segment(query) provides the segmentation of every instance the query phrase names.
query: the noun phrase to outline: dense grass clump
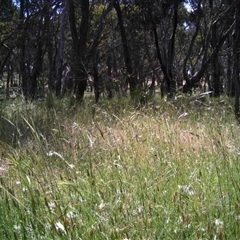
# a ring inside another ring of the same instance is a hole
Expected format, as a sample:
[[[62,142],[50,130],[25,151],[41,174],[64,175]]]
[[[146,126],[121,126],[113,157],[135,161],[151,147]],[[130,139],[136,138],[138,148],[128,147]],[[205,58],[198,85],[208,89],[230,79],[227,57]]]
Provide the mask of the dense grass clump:
[[[51,96],[44,102],[27,104],[17,101],[1,108],[0,125],[0,154],[1,159],[0,178],[0,236],[4,239],[208,239],[239,239],[240,229],[239,135],[239,127],[234,119],[229,99],[184,99],[168,102],[157,98],[152,103],[136,108],[126,99],[103,100],[99,105],[93,105],[91,99],[87,99],[84,105],[76,105],[72,99],[67,98],[59,100]]]

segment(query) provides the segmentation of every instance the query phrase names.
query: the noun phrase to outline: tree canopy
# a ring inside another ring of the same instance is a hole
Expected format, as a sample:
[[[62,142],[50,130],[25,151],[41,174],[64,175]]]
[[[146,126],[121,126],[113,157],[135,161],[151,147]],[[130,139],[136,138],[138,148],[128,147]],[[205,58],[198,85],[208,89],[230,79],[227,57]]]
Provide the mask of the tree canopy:
[[[69,92],[75,95],[78,101],[82,101],[86,91],[93,88],[96,102],[98,102],[100,95],[104,93],[110,98],[116,95],[125,95],[129,92],[131,97],[137,101],[142,101],[145,94],[153,94],[156,90],[163,96],[174,98],[177,93],[190,94],[197,88],[201,91],[210,91],[215,98],[223,94],[235,98],[235,115],[239,116],[239,20],[240,0],[173,0],[169,1],[161,0],[156,1],[148,0],[121,1],[117,0],[102,1],[98,0],[44,0],[3,0],[0,4],[0,84],[5,87],[8,97],[11,86],[18,85],[27,101],[34,99],[41,93],[52,92],[59,96]]]

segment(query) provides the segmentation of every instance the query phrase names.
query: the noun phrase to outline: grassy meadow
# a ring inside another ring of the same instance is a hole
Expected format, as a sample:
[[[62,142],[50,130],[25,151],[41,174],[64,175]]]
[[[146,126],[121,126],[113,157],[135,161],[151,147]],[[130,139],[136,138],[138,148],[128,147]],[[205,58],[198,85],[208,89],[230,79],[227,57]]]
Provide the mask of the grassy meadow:
[[[240,142],[239,125],[234,118],[231,99],[183,98],[171,102],[156,98],[146,106],[134,107],[128,99],[103,100],[97,105],[93,105],[93,101],[89,96],[84,105],[75,106],[72,98],[57,99],[49,95],[45,101],[26,104],[21,99],[0,103],[0,239],[42,239],[46,240],[59,239],[112,239],[129,240],[140,239],[144,240],[161,239],[240,239]]]

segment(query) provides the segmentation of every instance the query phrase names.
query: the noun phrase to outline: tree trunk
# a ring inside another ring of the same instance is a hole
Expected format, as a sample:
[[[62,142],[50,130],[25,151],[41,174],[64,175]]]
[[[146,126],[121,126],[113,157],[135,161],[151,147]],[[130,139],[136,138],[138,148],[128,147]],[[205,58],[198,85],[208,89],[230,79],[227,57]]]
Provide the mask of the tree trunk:
[[[52,30],[51,25],[51,11],[50,13],[51,8],[51,4],[50,0],[45,0],[45,9],[44,13],[45,17],[46,33],[46,47],[48,58],[48,86],[50,91],[52,92],[54,88],[55,74],[55,58],[53,50],[53,38],[54,40],[53,33],[50,31]],[[43,89],[44,87],[44,81],[43,83]],[[56,34],[55,32],[54,36]]]
[[[124,56],[125,63],[127,71],[127,83],[129,84],[130,88],[130,94],[133,99],[135,96],[138,85],[135,77],[133,73],[132,63],[130,54],[128,46],[127,38],[124,26],[122,14],[120,6],[118,0],[114,0],[114,4],[113,5],[116,11],[118,19],[118,23],[120,28],[121,35],[123,48]]]
[[[219,97],[220,95],[220,84],[219,67],[218,54],[215,54],[212,60],[212,68],[213,74],[212,72],[213,82],[213,93],[214,97]],[[217,21],[212,24],[211,32],[212,34],[211,39],[211,43],[212,49],[215,49],[217,44]],[[209,0],[209,5],[211,13],[214,14],[214,11],[213,0]]]
[[[64,0],[63,5],[64,3],[63,9],[60,16],[60,23],[59,42],[59,46],[57,54],[56,73],[55,87],[56,95],[59,96],[61,95],[62,81],[61,83],[62,78],[63,66],[64,48],[65,42],[65,21],[67,9],[65,2]]]
[[[232,73],[232,55],[230,51],[228,51],[227,58],[227,93],[228,97],[234,97],[235,93],[235,89],[234,84]],[[230,43],[230,36],[228,39],[228,48],[229,50],[231,46]]]
[[[25,98],[27,101],[28,95],[28,79],[26,71],[25,63],[26,51],[26,46],[25,33],[26,27],[24,27],[24,28],[22,31],[21,43],[20,52],[20,68],[22,83],[22,91]],[[24,0],[21,0],[20,3],[20,12],[19,19],[22,21],[24,21],[25,17],[24,13],[25,3],[24,5]]]
[[[234,65],[233,67],[234,71],[235,89],[235,102],[234,106],[235,110],[235,116],[238,121],[240,120],[240,110],[239,106],[240,90],[240,82],[239,75],[240,71],[239,67],[240,61],[239,55],[240,47],[240,33],[239,29],[240,19],[239,13],[240,15],[240,5],[239,1],[236,5],[235,16],[235,26],[233,38],[233,57]]]
[[[99,80],[98,67],[99,52],[97,51],[95,51],[95,53],[93,57],[93,68],[94,82],[94,86],[95,100],[96,105],[99,102],[100,94]]]
[[[9,90],[10,85],[11,73],[10,61],[8,61],[7,66],[7,78],[6,93],[6,99],[9,99],[10,95],[10,88]]]
[[[156,49],[157,57],[161,67],[161,69],[163,73],[165,82],[166,82],[167,86],[167,92],[170,93],[171,89],[171,80],[168,73],[167,67],[162,58],[161,52],[160,51],[159,40],[157,32],[157,28],[154,20],[152,14],[152,9],[149,7],[152,5],[148,4],[148,15],[149,15],[152,26],[152,28],[154,36],[154,40]],[[163,96],[163,92],[161,90],[162,94]],[[164,88],[160,89],[163,90],[163,89]]]
[[[168,50],[168,58],[167,63],[168,61],[167,69],[170,82],[170,97],[171,99],[174,95],[176,90],[176,83],[174,79],[173,72],[173,65],[175,49],[175,39],[177,27],[178,21],[178,8],[179,2],[178,0],[174,0],[173,4],[174,10],[173,8],[172,25],[172,33],[171,37],[169,41]]]
[[[94,83],[95,102],[96,103],[98,103],[100,96],[100,86],[98,70],[99,56],[99,52],[98,48],[100,41],[102,31],[105,18],[112,9],[113,5],[112,1],[111,1],[106,9],[104,8],[100,18],[98,22],[98,28],[94,37],[94,38],[90,52],[93,58],[93,65]]]
[[[76,97],[79,102],[83,101],[84,95],[87,86],[88,72],[87,74],[85,63],[86,65],[86,54],[88,29],[89,13],[89,0],[81,0],[81,11],[82,15],[80,29],[80,34],[78,35],[76,24],[75,12],[75,8],[74,1],[72,0],[67,0],[69,12],[69,20],[72,37],[73,43],[74,55],[75,53],[74,62],[74,70],[73,68],[75,75],[75,87]]]

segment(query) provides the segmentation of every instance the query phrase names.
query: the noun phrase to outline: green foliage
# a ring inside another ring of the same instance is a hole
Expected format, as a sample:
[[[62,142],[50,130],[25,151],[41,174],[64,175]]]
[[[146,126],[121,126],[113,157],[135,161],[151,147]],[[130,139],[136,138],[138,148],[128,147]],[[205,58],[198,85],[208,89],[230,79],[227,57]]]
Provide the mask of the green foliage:
[[[25,105],[17,101],[10,107],[3,108],[1,115],[20,129],[25,137],[19,138],[19,144],[14,148],[4,143],[1,136],[0,196],[0,234],[3,239],[205,239],[235,239],[240,235],[239,224],[239,200],[240,196],[239,173],[239,127],[235,122],[230,108],[231,104],[226,99],[216,100],[209,99],[201,100],[182,98],[172,102],[156,99],[136,110],[127,99],[102,100],[98,105],[94,105],[94,116],[90,107],[93,100],[86,100],[85,105],[69,108],[69,98],[60,99],[49,97],[48,103],[36,103]]]

